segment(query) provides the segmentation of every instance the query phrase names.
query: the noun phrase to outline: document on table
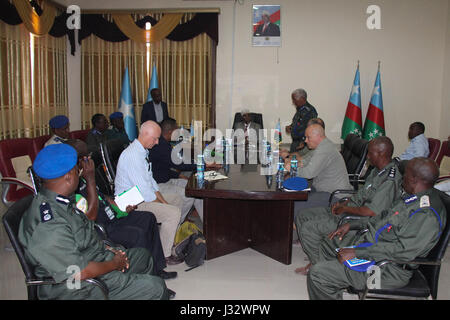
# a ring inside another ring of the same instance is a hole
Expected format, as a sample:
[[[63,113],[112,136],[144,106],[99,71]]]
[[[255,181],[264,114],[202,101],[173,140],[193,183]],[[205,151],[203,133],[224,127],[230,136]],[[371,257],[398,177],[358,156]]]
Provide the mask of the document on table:
[[[224,179],[228,179],[228,177],[219,173],[215,171],[205,171],[204,174],[204,179],[207,181],[214,181]]]
[[[135,186],[130,189],[122,193],[115,197],[115,201],[120,210],[125,211],[126,211],[126,207],[129,205],[137,205],[145,201],[142,195],[137,186]]]

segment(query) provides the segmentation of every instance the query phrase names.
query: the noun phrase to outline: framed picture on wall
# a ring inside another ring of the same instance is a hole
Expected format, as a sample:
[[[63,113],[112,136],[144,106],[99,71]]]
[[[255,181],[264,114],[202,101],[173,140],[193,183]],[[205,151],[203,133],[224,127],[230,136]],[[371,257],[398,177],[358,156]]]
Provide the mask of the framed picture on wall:
[[[281,24],[280,5],[253,5],[253,18],[252,31],[253,35],[252,40],[252,46],[281,46]]]

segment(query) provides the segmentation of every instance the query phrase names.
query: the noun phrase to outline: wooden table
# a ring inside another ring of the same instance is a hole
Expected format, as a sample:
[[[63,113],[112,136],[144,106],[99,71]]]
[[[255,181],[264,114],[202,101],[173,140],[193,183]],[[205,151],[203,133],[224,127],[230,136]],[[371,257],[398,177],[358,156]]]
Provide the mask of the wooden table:
[[[228,179],[215,181],[205,181],[203,186],[199,187],[195,175],[191,176],[187,184],[185,194],[189,197],[203,198],[204,213],[203,222],[203,228],[207,246],[207,260],[225,255],[249,247],[287,265],[291,264],[292,249],[294,201],[308,200],[308,192],[289,192],[277,190],[275,176],[260,175],[260,165],[253,165],[249,164],[241,165],[234,164],[229,166]],[[224,170],[220,169],[219,173],[224,174]]]

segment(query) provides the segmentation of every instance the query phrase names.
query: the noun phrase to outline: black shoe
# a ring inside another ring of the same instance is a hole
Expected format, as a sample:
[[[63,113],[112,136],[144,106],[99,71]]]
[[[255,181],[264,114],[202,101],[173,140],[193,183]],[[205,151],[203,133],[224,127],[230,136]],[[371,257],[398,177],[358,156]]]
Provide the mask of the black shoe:
[[[167,272],[163,270],[158,273],[158,276],[165,280],[172,279],[176,278],[177,276],[177,272]]]
[[[185,261],[183,260],[185,259],[181,258],[177,257],[177,256],[172,255],[169,257],[165,258],[167,266],[168,265],[174,265],[179,264]]]
[[[176,295],[176,292],[168,288],[167,288],[169,300],[173,299]]]

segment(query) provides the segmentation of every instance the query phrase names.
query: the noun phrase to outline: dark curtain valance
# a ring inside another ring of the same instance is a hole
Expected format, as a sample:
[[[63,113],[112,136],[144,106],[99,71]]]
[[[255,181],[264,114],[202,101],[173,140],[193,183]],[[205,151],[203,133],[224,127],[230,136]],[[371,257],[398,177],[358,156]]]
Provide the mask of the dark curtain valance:
[[[52,27],[49,32],[49,35],[56,37],[61,37],[67,35],[71,46],[71,52],[73,56],[75,53],[75,43],[74,30],[67,29],[66,21],[70,15],[64,12],[57,16],[56,16]],[[0,0],[0,19],[6,23],[10,25],[17,25],[22,23],[22,20],[19,15],[14,5],[7,0]],[[37,14],[40,15],[42,14],[42,10],[38,4],[34,0],[29,3],[34,7]]]
[[[218,44],[218,13],[197,13],[192,19],[185,23],[178,25],[166,38],[173,41],[183,41],[191,39],[205,32]],[[115,42],[125,41],[129,39],[117,26],[114,22],[109,22],[101,14],[81,14],[81,27],[78,38],[80,44],[86,38],[93,34],[106,41]],[[75,55],[75,43],[74,30],[68,29],[66,23],[70,14],[64,12],[56,17],[53,25],[49,32],[50,36],[61,37],[67,35],[71,46],[71,54]],[[6,23],[12,25],[17,25],[23,23],[14,5],[7,0],[0,0],[0,19]],[[140,27],[144,28],[146,22],[150,22],[153,27],[159,22],[150,16],[146,16],[135,23]],[[37,15],[42,15],[42,10],[36,1],[30,1],[31,5],[35,8]]]
[[[173,41],[185,41],[193,38],[204,32],[205,32],[218,44],[218,13],[197,13],[192,19],[185,23],[178,25],[166,38]],[[106,41],[115,42],[121,42],[129,39],[117,26],[114,22],[109,22],[100,14],[81,14],[81,29],[79,32],[78,40],[81,45],[82,40],[93,34]],[[145,23],[150,22],[152,26],[156,25],[159,22],[150,16],[146,16],[135,23],[141,28],[145,28]]]

